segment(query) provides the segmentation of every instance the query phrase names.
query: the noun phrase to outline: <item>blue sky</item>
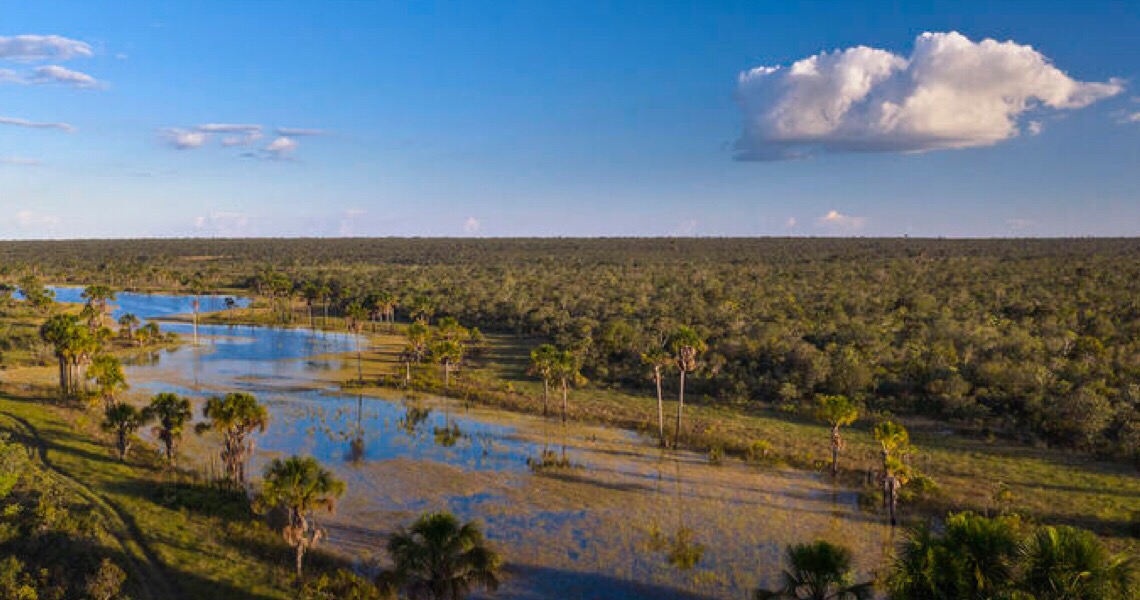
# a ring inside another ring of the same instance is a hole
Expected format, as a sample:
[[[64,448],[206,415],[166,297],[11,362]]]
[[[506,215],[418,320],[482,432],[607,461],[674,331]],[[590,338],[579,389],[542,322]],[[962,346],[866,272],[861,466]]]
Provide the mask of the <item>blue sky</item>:
[[[489,236],[696,235],[1074,236],[1140,233],[1140,2],[876,2],[407,2],[361,1],[2,2],[0,28],[0,238],[267,235]],[[888,125],[882,107],[897,107]],[[851,81],[872,83],[852,92]]]

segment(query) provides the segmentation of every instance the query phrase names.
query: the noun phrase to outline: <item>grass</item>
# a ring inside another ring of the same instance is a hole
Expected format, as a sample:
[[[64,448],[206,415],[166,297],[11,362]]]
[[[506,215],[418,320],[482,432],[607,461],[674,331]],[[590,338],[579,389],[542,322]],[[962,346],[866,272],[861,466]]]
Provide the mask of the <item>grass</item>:
[[[1136,536],[1140,520],[1140,476],[1135,465],[1097,460],[1093,457],[1060,450],[1019,445],[1010,441],[963,436],[950,431],[946,425],[921,419],[901,419],[911,432],[913,449],[908,461],[937,484],[937,490],[924,496],[919,507],[924,514],[940,515],[948,511],[971,510],[988,515],[1008,508],[1043,522],[1068,524],[1091,529],[1110,539],[1114,546],[1140,549]],[[729,455],[743,459],[756,442],[771,444],[771,460],[800,468],[823,471],[830,460],[830,429],[807,418],[767,408],[717,405],[704,398],[686,397],[684,437],[686,445],[699,451],[721,448]],[[438,365],[416,366],[413,378],[416,389],[519,412],[541,414],[542,383],[526,375],[530,351],[540,340],[489,334],[483,355],[467,360],[457,378],[453,372],[451,389],[443,390]],[[656,436],[656,397],[586,384],[570,392],[569,418],[578,421],[613,425]],[[380,333],[370,335],[369,348],[363,359],[364,383],[356,382],[355,356],[346,356],[341,371],[330,376],[336,382],[380,394],[381,388],[403,385],[404,367],[398,360],[404,341],[399,328],[389,333],[383,325]],[[847,447],[841,456],[842,476],[851,486],[862,486],[868,470],[880,466],[880,450],[870,431],[877,419],[867,416],[843,432]],[[677,401],[666,388],[666,435],[671,435]],[[554,416],[560,408],[560,397],[552,385],[550,409]]]
[[[41,443],[47,463],[79,492],[107,511],[109,527],[122,551],[131,557],[129,575],[141,598],[294,599],[291,553],[278,536],[251,514],[243,493],[225,492],[191,475],[162,467],[156,450],[138,443],[124,464],[117,460],[106,436],[96,429],[94,414],[54,404],[40,396],[0,391],[0,429],[32,447]],[[332,557],[316,555],[317,564],[335,564]]]

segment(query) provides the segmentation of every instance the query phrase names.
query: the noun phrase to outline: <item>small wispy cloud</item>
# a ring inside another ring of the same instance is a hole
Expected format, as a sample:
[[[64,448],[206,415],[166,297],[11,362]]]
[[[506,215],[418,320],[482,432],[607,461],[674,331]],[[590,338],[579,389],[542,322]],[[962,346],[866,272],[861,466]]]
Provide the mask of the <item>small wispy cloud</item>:
[[[250,219],[246,213],[221,211],[194,218],[194,226],[196,230],[205,234],[224,237],[239,237],[249,233]]]
[[[1044,130],[1044,124],[1040,121],[1029,121],[1027,125],[1026,130],[1030,135],[1035,136],[1040,135]]]
[[[18,211],[15,215],[16,225],[23,230],[37,231],[51,233],[55,231],[60,223],[59,217],[41,213],[28,209]]]
[[[787,218],[785,222],[785,228],[792,229],[796,227],[798,222],[796,216],[792,216]]]
[[[696,231],[698,225],[698,221],[694,219],[690,219],[679,222],[670,232],[670,236],[677,237],[686,237],[693,236]]]
[[[305,128],[294,128],[280,127],[275,130],[279,136],[288,137],[294,137],[317,136],[328,135],[327,131],[321,129]]]
[[[295,150],[299,147],[299,143],[295,140],[288,137],[281,136],[276,138],[265,147],[263,151],[268,157],[278,159],[284,159],[290,157]]]
[[[473,216],[469,216],[463,223],[463,229],[465,233],[472,234],[478,233],[481,228],[481,224],[480,220]]]
[[[1032,226],[1036,223],[1033,220],[1024,218],[1013,218],[1005,220],[1007,227],[1011,230],[1022,230]]]
[[[20,157],[0,157],[0,164],[16,166],[37,166],[41,164],[41,161],[35,159]]]
[[[94,88],[102,86],[99,81],[87,74],[55,65],[40,66],[34,70],[30,79],[30,83],[39,85],[46,84],[60,84],[83,88]]]
[[[7,117],[0,117],[0,125],[8,125],[34,129],[50,129],[71,132],[76,129],[69,124],[60,122],[37,122],[19,118]]]
[[[868,220],[864,217],[847,215],[833,209],[829,211],[824,215],[816,219],[816,225],[825,228],[855,231],[863,228]]]
[[[166,143],[175,148],[181,150],[185,150],[198,148],[205,144],[208,139],[208,135],[199,131],[175,128],[167,128],[160,131],[160,136]]]
[[[180,150],[201,148],[216,138],[221,147],[250,147],[263,138],[267,128],[260,124],[250,123],[208,123],[189,127],[170,127],[159,130],[160,141]],[[309,136],[326,135],[323,130],[313,129],[275,128],[277,135],[266,145],[241,153],[242,157],[273,160],[289,160],[300,145],[295,136]]]
[[[351,237],[357,234],[355,223],[358,219],[366,215],[367,211],[363,209],[349,209],[343,211],[338,230],[338,234],[343,237]]]
[[[80,57],[90,57],[94,54],[90,45],[84,42],[56,35],[18,35],[16,36],[0,36],[0,59],[23,62],[32,62],[48,60],[67,60]]]

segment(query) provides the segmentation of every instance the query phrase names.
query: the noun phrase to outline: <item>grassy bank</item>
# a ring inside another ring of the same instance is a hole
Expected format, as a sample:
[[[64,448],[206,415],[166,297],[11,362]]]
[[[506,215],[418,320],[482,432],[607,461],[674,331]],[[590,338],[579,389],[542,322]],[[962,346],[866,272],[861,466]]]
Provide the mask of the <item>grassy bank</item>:
[[[60,482],[61,487],[96,514],[109,535],[92,551],[112,555],[127,573],[126,588],[136,600],[149,598],[280,599],[295,598],[291,551],[274,533],[251,513],[243,493],[226,492],[206,483],[192,473],[174,471],[160,465],[156,450],[138,443],[125,462],[118,462],[105,434],[98,430],[93,413],[52,403],[49,389],[39,393],[0,391],[0,431],[30,448],[39,467]],[[311,564],[312,573],[335,565],[336,559],[319,553]]]

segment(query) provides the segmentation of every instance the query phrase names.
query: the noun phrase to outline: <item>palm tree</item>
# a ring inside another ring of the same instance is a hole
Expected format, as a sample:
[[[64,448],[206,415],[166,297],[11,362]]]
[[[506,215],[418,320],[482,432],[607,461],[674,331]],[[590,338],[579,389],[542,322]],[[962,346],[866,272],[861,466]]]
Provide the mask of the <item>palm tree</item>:
[[[554,356],[553,375],[559,380],[562,394],[562,405],[561,418],[563,423],[567,421],[568,389],[571,384],[576,384],[581,379],[580,368],[580,362],[576,354],[570,350],[561,350]]]
[[[86,373],[86,377],[94,380],[98,388],[98,395],[103,401],[106,409],[116,404],[116,396],[120,393],[129,389],[124,371],[120,360],[114,356],[104,354],[94,357]]]
[[[362,358],[360,342],[364,322],[367,317],[367,311],[361,303],[357,301],[353,301],[345,308],[345,315],[346,327],[353,333],[354,337],[358,370],[358,381],[363,383],[362,362]]]
[[[816,409],[816,418],[831,426],[832,475],[836,476],[838,472],[838,455],[845,445],[840,432],[840,427],[852,424],[858,417],[858,410],[844,395],[821,395],[818,399],[818,405]]]
[[[59,364],[59,383],[62,396],[70,396],[78,390],[72,370],[72,357],[84,344],[81,339],[89,336],[89,330],[80,326],[78,318],[73,315],[64,314],[50,316],[41,326],[39,332],[41,339],[52,345]]]
[[[164,447],[166,460],[171,465],[175,464],[175,450],[187,425],[192,417],[192,413],[190,400],[165,391],[154,396],[149,406],[144,409],[146,420],[157,420],[158,424],[154,429],[154,434]]]
[[[889,510],[891,526],[897,525],[897,511],[898,491],[906,482],[909,477],[908,469],[901,459],[909,445],[909,434],[903,426],[892,421],[884,421],[875,426],[874,433],[874,438],[881,443],[882,468],[881,481],[884,491],[884,502]]]
[[[752,594],[755,600],[779,599],[796,600],[870,600],[873,596],[873,582],[854,584],[851,566],[851,552],[847,549],[822,540],[807,544],[792,545],[787,548],[785,558],[788,567],[781,573],[782,587],[774,591],[759,589]]]
[[[313,308],[314,303],[320,299],[320,290],[318,285],[312,281],[307,281],[302,286],[301,291],[301,295],[305,302],[307,309],[310,329],[316,330]]]
[[[264,432],[268,424],[268,415],[264,406],[259,404],[254,396],[248,393],[237,392],[228,394],[224,397],[213,397],[208,400],[203,409],[203,415],[207,420],[196,425],[196,432],[200,434],[212,429],[220,433],[223,438],[223,448],[221,458],[224,465],[227,481],[236,486],[244,486],[246,481],[245,472],[246,462],[254,447],[254,441],[250,436],[254,431]]]
[[[949,515],[940,535],[935,534],[929,526],[923,525],[911,531],[896,555],[887,582],[891,600],[952,600],[982,598],[1002,598],[1004,594],[1013,592],[1015,564],[1018,553],[1017,519],[1009,517],[987,518],[968,512]]]
[[[126,455],[129,451],[134,433],[147,421],[143,412],[128,404],[113,404],[106,407],[104,415],[104,420],[101,424],[101,428],[105,431],[115,433],[118,452],[120,461],[124,461]]]
[[[675,363],[680,375],[679,400],[676,417],[676,422],[674,440],[674,447],[679,446],[681,440],[686,374],[697,370],[697,356],[707,349],[707,344],[694,329],[686,326],[680,326],[670,341],[669,346],[672,352]]]
[[[462,359],[464,351],[463,346],[459,341],[451,339],[440,339],[432,344],[431,353],[435,361],[441,364],[443,368],[444,378],[444,387],[448,388],[452,366],[460,363]]]
[[[405,387],[410,386],[410,372],[412,364],[422,362],[427,352],[427,346],[430,335],[429,327],[422,322],[416,321],[409,325],[405,332],[407,340],[404,351],[401,356],[401,360],[405,365]]]
[[[662,370],[672,364],[672,358],[663,348],[654,348],[640,355],[643,363],[652,367],[656,389],[657,397],[657,410],[659,437],[659,442],[662,447],[666,446],[667,442],[665,434],[664,415],[664,409],[662,389]]]
[[[531,351],[530,355],[531,363],[528,372],[532,375],[540,377],[543,382],[543,415],[545,418],[548,414],[548,407],[549,385],[554,378],[555,363],[557,359],[558,351],[554,345],[550,344],[542,344]]]
[[[1137,580],[1137,558],[1122,555],[1111,555],[1094,533],[1065,526],[1041,526],[1022,547],[1021,553],[1024,569],[1020,589],[1032,594],[1036,600],[1128,600]]]
[[[295,564],[297,577],[301,579],[304,552],[316,545],[323,535],[322,531],[315,526],[313,513],[318,509],[334,510],[336,501],[345,491],[345,483],[337,479],[314,458],[293,456],[286,460],[274,459],[265,469],[263,487],[256,503],[263,511],[280,507],[288,512],[287,524],[283,529],[283,535],[286,542],[295,548]]]
[[[390,537],[386,548],[395,565],[393,575],[396,584],[405,590],[410,600],[461,600],[467,597],[475,586],[494,591],[499,585],[497,573],[500,563],[498,555],[487,545],[477,523],[469,522],[461,525],[456,517],[448,513],[430,513],[422,516],[408,529],[402,529]]]
[[[430,324],[430,320],[434,313],[434,308],[430,298],[426,296],[420,295],[413,298],[409,308],[410,315],[414,321],[422,321],[425,325]]]
[[[118,320],[121,334],[129,342],[134,342],[134,328],[140,324],[140,319],[135,315],[131,313],[124,313]]]
[[[103,319],[106,314],[108,302],[116,300],[116,294],[111,288],[105,285],[93,285],[87,287],[81,295],[86,301],[87,306],[91,307],[92,311],[92,319],[90,323],[92,330],[97,329],[102,326]]]
[[[395,310],[397,303],[395,296],[391,291],[381,291],[376,296],[376,302],[381,314],[381,318],[388,323],[390,332],[393,326]]]

